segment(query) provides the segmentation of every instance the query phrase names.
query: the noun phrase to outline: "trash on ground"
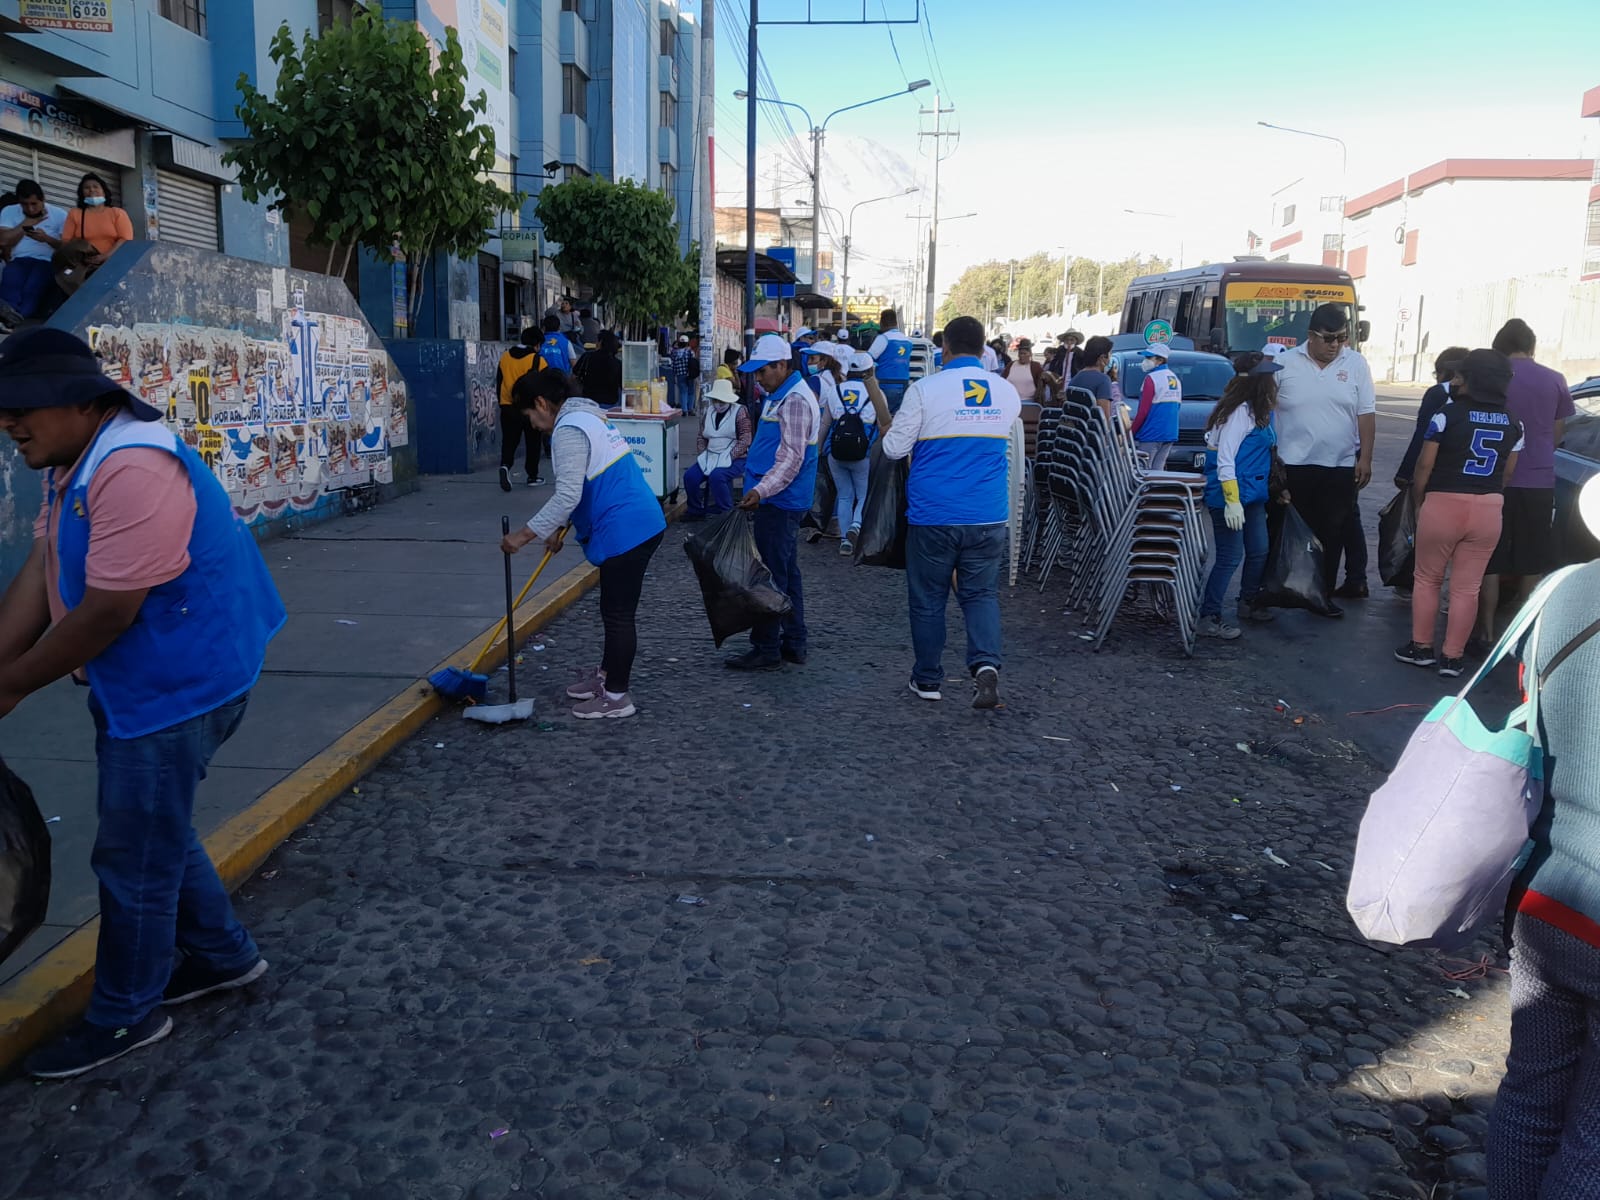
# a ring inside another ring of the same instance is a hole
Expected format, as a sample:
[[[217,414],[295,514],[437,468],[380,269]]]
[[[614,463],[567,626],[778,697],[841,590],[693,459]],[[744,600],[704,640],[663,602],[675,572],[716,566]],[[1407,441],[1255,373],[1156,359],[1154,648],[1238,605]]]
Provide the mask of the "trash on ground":
[[[536,652],[543,652],[546,648],[544,644],[540,643],[536,643],[530,648]]]
[[[45,824],[58,823],[63,819],[58,815],[46,819]]]
[[[273,870],[262,872],[259,878],[265,881],[269,881],[275,878],[279,873],[279,869],[273,869]]]
[[[875,835],[869,833],[864,835],[866,843],[871,843],[875,842]]]
[[[441,742],[436,742],[433,748],[440,749],[445,748],[445,743]]]
[[[490,1132],[488,1136],[492,1140],[505,1136],[510,1132],[509,1128],[501,1127]]]
[[[1242,914],[1234,913],[1229,915],[1233,921],[1240,922],[1248,922],[1250,918]]]
[[[1173,785],[1169,785],[1171,790],[1176,793],[1182,791],[1181,785],[1171,784]]]
[[[1120,794],[1120,790],[1114,782],[1110,782],[1110,785],[1113,791]]]
[[[1242,742],[1236,742],[1236,749],[1241,752],[1248,754],[1253,753],[1248,743]]]
[[[609,964],[610,960],[606,958],[597,956],[590,956],[579,960],[579,965],[588,966],[605,964]]]
[[[1052,735],[1041,735],[1045,740],[1049,740],[1061,742],[1071,742],[1072,738]]]
[[[1335,868],[1320,860],[1309,860],[1314,864],[1329,872],[1335,872]]]
[[[51,838],[29,786],[0,761],[0,962],[4,960],[44,922],[49,904],[52,865]]]
[[[337,624],[348,626],[354,626],[358,625],[358,621],[350,619],[336,619]]]
[[[1290,865],[1288,861],[1275,854],[1271,847],[1269,847],[1263,850],[1263,856],[1270,862],[1281,867],[1289,867]]]
[[[1471,994],[1458,986],[1448,990],[1445,994],[1462,999],[1471,999]]]
[[[682,904],[694,906],[704,906],[707,902],[705,899],[699,896],[687,894],[679,894],[674,902]]]

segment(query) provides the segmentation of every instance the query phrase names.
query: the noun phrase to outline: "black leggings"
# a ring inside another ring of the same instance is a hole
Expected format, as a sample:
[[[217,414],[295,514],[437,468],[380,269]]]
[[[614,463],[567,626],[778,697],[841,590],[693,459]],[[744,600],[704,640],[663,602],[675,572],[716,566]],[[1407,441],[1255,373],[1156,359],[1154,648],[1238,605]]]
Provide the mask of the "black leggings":
[[[499,411],[502,442],[500,462],[501,466],[508,469],[514,464],[519,441],[526,441],[525,464],[528,475],[534,478],[538,473],[541,448],[547,437],[531,427],[522,411],[512,406],[502,406]]]
[[[614,694],[627,692],[631,681],[631,672],[637,649],[636,617],[645,573],[651,558],[663,540],[664,533],[658,533],[648,540],[625,552],[607,559],[599,565],[600,609],[604,631],[604,646],[601,666],[604,673],[606,690]]]

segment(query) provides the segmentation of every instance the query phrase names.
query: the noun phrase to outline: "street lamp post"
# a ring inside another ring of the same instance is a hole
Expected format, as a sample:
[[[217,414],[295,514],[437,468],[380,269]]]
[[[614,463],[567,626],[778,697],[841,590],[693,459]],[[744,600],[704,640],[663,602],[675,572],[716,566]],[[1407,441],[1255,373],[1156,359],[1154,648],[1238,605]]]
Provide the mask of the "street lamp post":
[[[853,232],[853,222],[856,210],[865,205],[894,199],[917,192],[921,189],[915,184],[901,192],[878,197],[856,203],[849,211],[843,246],[843,265],[840,292],[843,299],[842,309],[844,322],[847,326],[849,322],[848,300],[849,263]]]
[[[745,100],[753,108],[756,103],[764,103],[776,106],[794,108],[803,114],[809,127],[812,146],[812,285],[815,286],[820,246],[820,156],[827,125],[833,118],[845,112],[912,93],[931,84],[926,78],[910,82],[904,89],[836,109],[827,115],[819,125],[814,123],[807,109],[798,103],[771,98],[755,96],[745,88],[734,92],[735,98]],[[753,141],[747,151],[749,158],[747,165],[750,194],[754,194],[755,151]],[[753,201],[749,221],[753,235]]]
[[[1147,210],[1138,210],[1126,207],[1123,211],[1128,214],[1145,216],[1176,221],[1180,219],[1176,214]],[[1178,269],[1182,269],[1184,265],[1184,241],[1180,232],[1179,240]]]
[[[1258,126],[1298,135],[1337,143],[1341,151],[1341,167],[1338,248],[1338,265],[1342,270],[1345,266],[1345,199],[1347,194],[1348,168],[1348,147],[1341,137],[1289,127],[1265,121],[1257,120]]]

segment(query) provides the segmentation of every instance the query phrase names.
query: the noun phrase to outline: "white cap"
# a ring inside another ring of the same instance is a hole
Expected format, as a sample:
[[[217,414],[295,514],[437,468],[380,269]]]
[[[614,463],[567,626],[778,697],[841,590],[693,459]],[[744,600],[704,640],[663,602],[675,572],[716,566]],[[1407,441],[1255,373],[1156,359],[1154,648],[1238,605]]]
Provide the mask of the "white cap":
[[[791,341],[798,341],[802,338],[810,336],[814,336],[815,332],[812,328],[806,326],[802,326],[792,333],[791,337]]]
[[[1274,358],[1286,352],[1288,348],[1281,343],[1273,342],[1268,342],[1263,347],[1261,353],[1268,358]]]
[[[850,335],[847,329],[842,328],[837,332],[836,337],[837,341],[842,342],[848,342],[850,339]]]
[[[851,371],[863,372],[872,369],[875,364],[873,358],[867,353],[860,350],[850,355],[848,362],[848,366]]]
[[[792,350],[789,343],[780,335],[770,333],[762,335],[756,342],[750,360],[740,366],[740,373],[752,373],[771,362],[786,362],[792,360]]]
[[[1142,353],[1142,357],[1150,358],[1158,357],[1165,361],[1170,358],[1171,351],[1170,346],[1164,343],[1150,343]]]
[[[677,338],[677,343],[680,345],[687,345],[690,340],[689,336],[686,334],[680,334]]]

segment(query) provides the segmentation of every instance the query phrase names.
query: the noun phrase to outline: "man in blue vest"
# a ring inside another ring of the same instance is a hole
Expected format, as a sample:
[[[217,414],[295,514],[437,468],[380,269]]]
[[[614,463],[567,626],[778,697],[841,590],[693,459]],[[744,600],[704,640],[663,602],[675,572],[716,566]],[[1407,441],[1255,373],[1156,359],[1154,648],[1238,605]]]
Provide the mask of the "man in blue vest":
[[[196,788],[216,750],[238,729],[270,639],[284,623],[285,612],[254,540],[205,462],[161,423],[161,414],[102,375],[89,346],[65,331],[41,328],[0,343],[0,425],[29,467],[46,472],[46,500],[29,557],[0,600],[0,718],[25,697],[67,675],[89,687],[88,704],[97,728],[98,824],[91,862],[100,884],[100,922],[94,984],[86,1019],[27,1059],[26,1070],[42,1079],[71,1077],[168,1035],[173,1021],[160,1007],[247,985],[268,966],[240,922],[192,823]]]
[[[546,366],[566,372],[571,372],[573,363],[571,342],[561,330],[562,318],[554,315],[547,315],[543,320],[544,337],[538,351]]]
[[[1015,387],[982,368],[983,325],[973,317],[958,317],[945,326],[943,342],[947,357],[943,370],[911,385],[883,441],[883,454],[890,459],[912,458],[907,487],[907,587],[915,663],[909,689],[929,702],[942,700],[945,613],[953,576],[967,631],[967,666],[975,681],[974,708],[992,709],[998,706],[998,677],[1002,662],[998,580],[1007,545],[1007,524],[1010,514],[1009,451],[1012,429],[1022,410]]]
[[[910,381],[912,341],[901,332],[895,309],[885,309],[879,315],[880,332],[867,350],[875,362],[877,379],[892,413],[898,412]]]
[[[762,622],[751,629],[751,650],[726,662],[730,668],[741,670],[780,669],[785,662],[803,666],[807,655],[807,639],[797,541],[802,518],[811,509],[814,497],[821,418],[817,399],[793,364],[792,348],[780,335],[766,334],[757,341],[751,358],[738,369],[752,376],[765,396],[747,458],[740,508],[754,511],[754,536],[760,556],[772,575],[775,586],[789,597],[793,610],[781,619]]]

